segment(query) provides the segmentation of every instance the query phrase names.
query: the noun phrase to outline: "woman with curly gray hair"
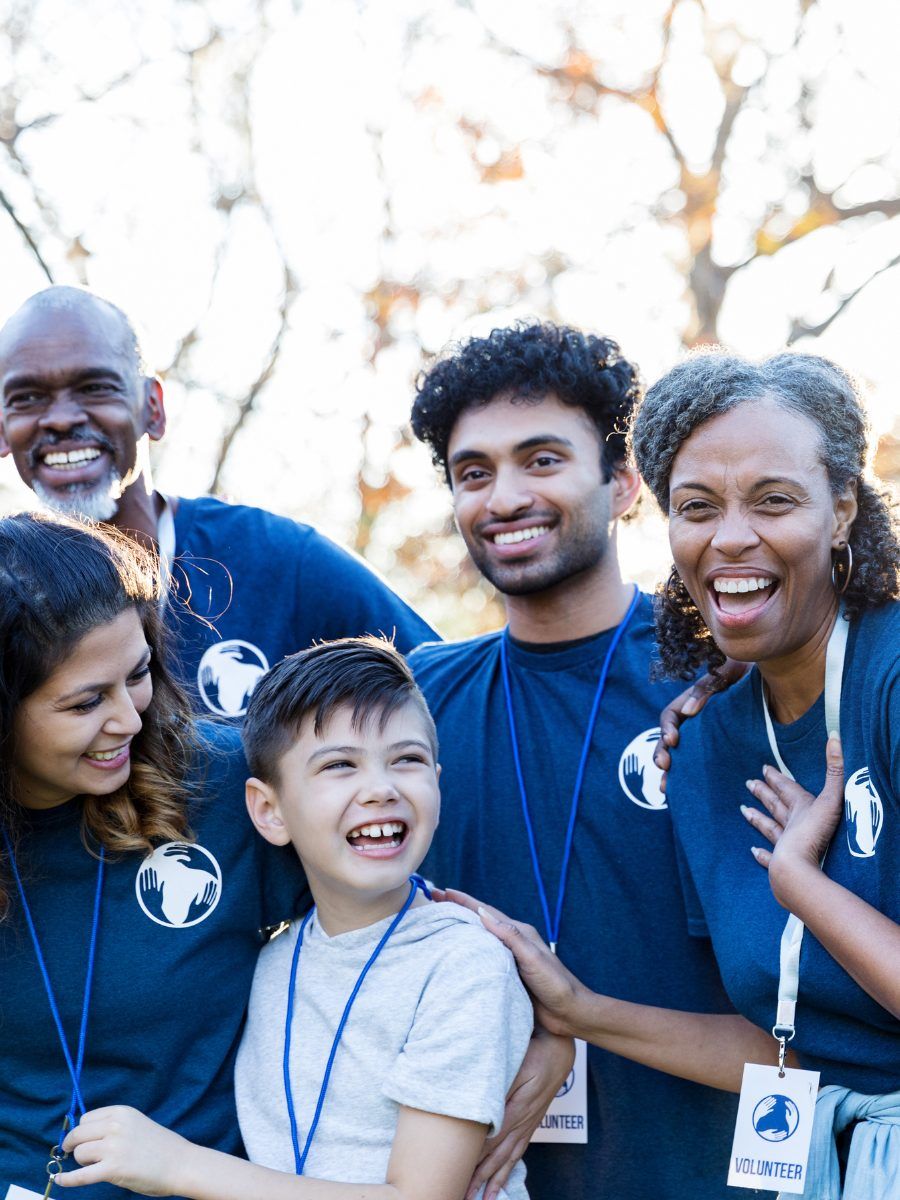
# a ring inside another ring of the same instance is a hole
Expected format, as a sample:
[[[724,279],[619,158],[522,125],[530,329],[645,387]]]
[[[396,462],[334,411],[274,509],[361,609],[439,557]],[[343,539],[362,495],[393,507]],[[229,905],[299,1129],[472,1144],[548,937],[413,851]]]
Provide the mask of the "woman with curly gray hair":
[[[667,1071],[738,1091],[744,1062],[788,1064],[787,1077],[773,1069],[749,1133],[760,1154],[732,1160],[730,1183],[772,1187],[780,1179],[803,1179],[806,1196],[896,1199],[900,1165],[900,692],[900,545],[888,498],[866,479],[866,421],[857,391],[844,371],[822,358],[786,352],[759,364],[714,351],[690,357],[651,387],[636,417],[631,440],[637,464],[668,518],[674,568],[657,601],[660,671],[687,679],[730,658],[755,664],[749,674],[684,726],[673,758],[667,793],[682,859],[691,932],[710,938],[736,1017],[689,1014],[628,1004],[586,991],[542,946],[533,931],[494,921],[490,926],[515,953],[546,1025]],[[809,1169],[799,1175],[757,1173],[767,1141],[785,1141],[797,1131],[800,1110],[781,1094],[803,1086],[811,1096],[820,1080]],[[792,1076],[791,1067],[819,1073]]]

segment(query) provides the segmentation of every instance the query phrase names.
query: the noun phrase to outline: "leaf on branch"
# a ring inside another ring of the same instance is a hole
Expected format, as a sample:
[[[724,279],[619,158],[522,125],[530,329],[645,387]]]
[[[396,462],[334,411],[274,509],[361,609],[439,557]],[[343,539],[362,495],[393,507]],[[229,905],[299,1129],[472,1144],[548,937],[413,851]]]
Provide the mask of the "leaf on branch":
[[[414,310],[418,308],[421,298],[419,291],[415,286],[381,279],[374,287],[364,294],[364,298],[370,318],[381,330],[386,329],[396,309],[403,306],[408,306]]]
[[[517,147],[502,153],[496,162],[488,164],[478,164],[482,183],[492,184],[519,179],[525,176],[520,149]]]

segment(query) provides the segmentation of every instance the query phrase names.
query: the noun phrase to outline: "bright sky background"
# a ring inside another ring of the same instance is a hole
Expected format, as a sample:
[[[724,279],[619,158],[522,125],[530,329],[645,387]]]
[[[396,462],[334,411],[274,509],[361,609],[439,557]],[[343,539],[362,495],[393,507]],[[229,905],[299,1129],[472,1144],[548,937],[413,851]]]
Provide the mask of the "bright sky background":
[[[227,495],[311,521],[342,541],[351,539],[359,512],[357,471],[376,486],[389,469],[411,490],[377,521],[366,554],[446,632],[470,632],[496,617],[484,591],[435,589],[397,553],[405,536],[420,536],[438,571],[449,577],[464,556],[459,541],[445,536],[449,501],[421,447],[398,447],[420,365],[447,342],[525,316],[566,321],[614,336],[650,382],[678,359],[691,312],[683,281],[689,257],[676,159],[646,110],[610,95],[594,110],[590,88],[567,101],[549,72],[564,63],[569,28],[606,86],[628,90],[645,85],[661,56],[660,0],[270,0],[79,0],[9,1],[0,39],[0,81],[9,80],[17,124],[37,123],[15,143],[38,194],[0,149],[0,186],[36,236],[58,282],[78,282],[81,263],[91,287],[124,307],[143,328],[152,365],[165,372],[182,337],[196,327],[197,337],[179,372],[166,378],[171,431],[156,456],[158,486],[190,496],[208,488],[221,431],[260,369],[276,333],[285,261],[299,284],[277,370],[234,448],[222,482]],[[787,230],[806,208],[796,173],[810,161],[817,184],[844,205],[897,197],[900,178],[900,7],[891,0],[820,0],[808,13],[798,40],[799,7],[791,0],[706,0],[705,9],[687,0],[677,10],[659,92],[672,133],[694,171],[707,171],[724,100],[713,62],[729,56],[734,83],[756,85],[734,126],[714,226],[713,254],[722,265],[742,264],[768,211]],[[900,221],[875,214],[817,231],[733,275],[721,312],[721,338],[751,356],[780,350],[796,316],[813,323],[900,251]],[[898,417],[895,349],[900,267],[874,281],[815,345],[868,382],[875,431],[885,433]],[[0,319],[46,280],[10,220],[0,210]],[[646,502],[646,516],[622,532],[625,570],[648,586],[668,565],[660,526]],[[388,345],[376,349],[372,291],[384,280],[405,294],[391,309]],[[28,503],[10,464],[0,464],[0,503]],[[76,237],[89,257],[66,254]]]

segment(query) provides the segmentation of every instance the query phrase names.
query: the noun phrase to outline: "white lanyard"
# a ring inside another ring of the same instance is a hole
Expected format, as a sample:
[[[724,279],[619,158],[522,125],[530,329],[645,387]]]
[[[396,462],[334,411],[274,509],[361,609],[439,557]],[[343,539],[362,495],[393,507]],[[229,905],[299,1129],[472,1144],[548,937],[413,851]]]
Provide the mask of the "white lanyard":
[[[785,926],[780,945],[780,971],[776,1020],[772,1030],[773,1037],[779,1042],[779,1070],[783,1070],[786,1043],[794,1038],[796,1005],[798,996],[800,956],[805,925],[792,913]],[[849,625],[842,612],[839,612],[829,639],[826,654],[824,703],[827,734],[840,733],[840,705],[842,680]],[[769,744],[780,771],[793,781],[794,777],[779,752],[763,686],[762,696],[763,710]]]
[[[167,602],[172,565],[175,557],[176,545],[176,534],[172,508],[167,498],[160,493],[163,507],[157,522],[157,543],[159,559],[162,591],[162,608]]]

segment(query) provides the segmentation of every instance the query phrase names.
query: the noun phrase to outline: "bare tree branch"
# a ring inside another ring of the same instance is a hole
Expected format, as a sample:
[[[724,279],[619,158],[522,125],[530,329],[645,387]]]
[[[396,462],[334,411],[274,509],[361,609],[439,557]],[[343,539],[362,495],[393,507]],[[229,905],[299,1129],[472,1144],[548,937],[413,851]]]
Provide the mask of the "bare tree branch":
[[[92,104],[102,101],[112,92],[127,83],[132,81],[147,64],[147,60],[142,59],[137,65],[107,83],[99,92],[89,92],[82,88],[78,88],[78,101],[87,104]],[[17,124],[11,137],[0,139],[13,144],[23,133],[45,128],[68,114],[70,110],[65,112],[52,111],[44,113],[23,124]]]
[[[55,282],[53,273],[43,257],[29,229],[20,219],[5,193],[0,189],[0,202],[21,234],[51,285]]]
[[[739,114],[750,91],[749,87],[739,86],[728,80],[721,81],[725,90],[726,101],[722,119],[719,126],[711,162],[712,169],[716,172],[720,172],[726,156],[728,143],[731,136],[736,119]]]
[[[818,337],[828,329],[832,324],[868,286],[883,274],[900,265],[900,253],[874,272],[855,289],[844,297],[834,311],[823,321],[815,325],[810,325],[797,319],[793,323],[787,341],[788,346],[792,344],[802,337]]]
[[[282,263],[282,295],[278,310],[278,328],[263,366],[238,407],[237,413],[222,437],[210,487],[213,493],[217,492],[234,441],[255,408],[258,398],[277,368],[289,327],[291,309],[300,287],[280,240],[272,214],[259,193],[254,174],[255,153],[254,148],[254,132],[249,116],[251,109],[249,100],[250,66],[255,56],[250,53],[245,69],[235,74],[235,83],[241,88],[243,103],[235,107],[236,121],[246,149],[246,177],[240,190],[244,199],[251,200],[266,222]],[[224,196],[224,191],[220,189],[220,196]]]
[[[271,378],[277,366],[289,324],[291,307],[298,287],[286,262],[284,268],[284,284],[282,300],[279,306],[279,326],[263,368],[249,388],[246,396],[240,404],[235,418],[226,430],[220,445],[210,489],[213,494],[217,493],[221,479],[233,442],[253,410],[260,394]]]

